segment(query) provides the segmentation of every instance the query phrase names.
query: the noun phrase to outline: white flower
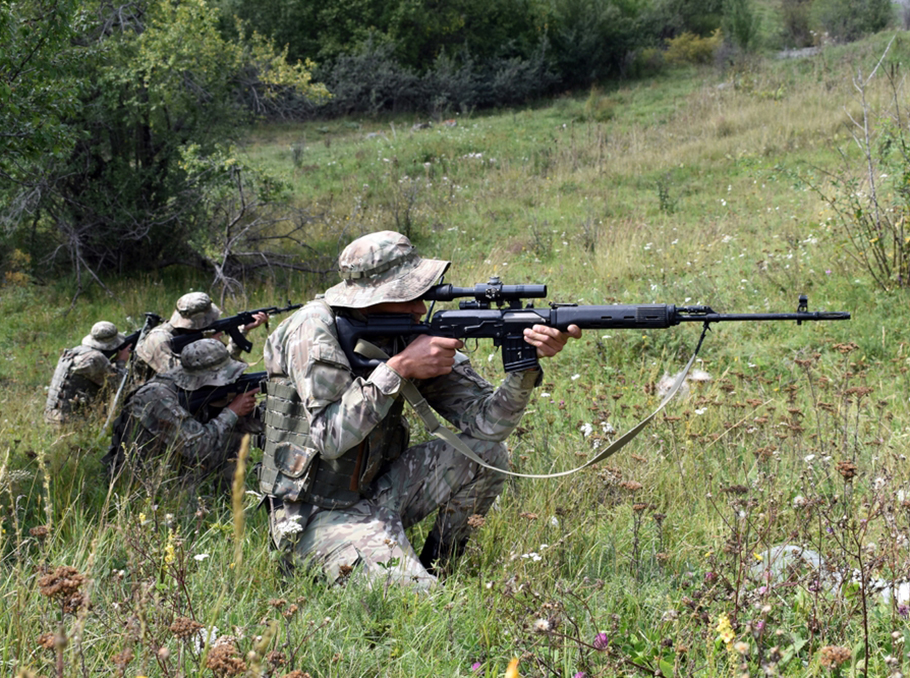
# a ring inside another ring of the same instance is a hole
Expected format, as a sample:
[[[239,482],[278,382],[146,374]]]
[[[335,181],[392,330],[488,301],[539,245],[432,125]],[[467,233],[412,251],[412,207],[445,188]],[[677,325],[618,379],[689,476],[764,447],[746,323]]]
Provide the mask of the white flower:
[[[209,558],[209,554],[198,554],[194,556],[194,560],[201,562],[208,558]]]
[[[275,530],[280,540],[282,538],[301,532],[304,528],[298,523],[296,518],[290,518],[279,522],[275,525]]]
[[[574,381],[580,378],[580,374],[575,374],[571,376],[571,380]]]
[[[532,553],[524,554],[520,557],[524,559],[529,559],[534,562],[538,562],[542,560],[542,558],[539,553],[531,552]]]
[[[695,414],[698,415],[703,415],[707,410],[707,408],[699,408],[695,410]]]
[[[807,463],[811,463],[816,457],[816,455],[814,454],[809,454],[804,457],[804,461]]]
[[[212,626],[210,630],[204,627],[198,630],[195,638],[194,639],[194,645],[197,652],[200,652],[208,644],[210,645],[214,643],[218,637],[218,629],[216,626]]]
[[[559,521],[557,517],[553,515],[550,519],[550,522],[551,526],[559,528]]]
[[[593,428],[592,424],[586,422],[581,425],[579,429],[582,433],[584,437],[588,437],[593,432]]]
[[[607,435],[615,433],[614,427],[608,422],[602,422],[601,425],[602,432]]]
[[[551,629],[551,625],[549,620],[542,618],[535,620],[533,627],[535,632],[540,633],[548,633]]]
[[[806,506],[807,500],[802,495],[798,495],[792,499],[792,503],[795,508],[800,508]]]

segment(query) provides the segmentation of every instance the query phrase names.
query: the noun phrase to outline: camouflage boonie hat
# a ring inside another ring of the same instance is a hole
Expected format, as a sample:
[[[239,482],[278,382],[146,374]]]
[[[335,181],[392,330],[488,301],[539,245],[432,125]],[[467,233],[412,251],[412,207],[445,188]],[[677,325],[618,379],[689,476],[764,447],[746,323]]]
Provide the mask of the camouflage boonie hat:
[[[82,345],[88,347],[104,351],[109,351],[115,349],[125,341],[125,336],[119,332],[113,323],[105,321],[99,321],[92,326],[90,334],[85,336],[82,341]]]
[[[406,302],[419,298],[436,282],[449,266],[450,262],[446,261],[421,258],[407,237],[393,231],[381,231],[358,238],[346,247],[339,257],[338,264],[342,282],[325,291],[325,301],[332,306],[351,308],[363,308],[384,302]]]
[[[171,369],[168,373],[180,388],[190,391],[196,390],[204,386],[220,386],[232,383],[247,369],[247,363],[232,359],[226,346],[217,339],[203,339],[187,345],[180,354],[180,366]]]
[[[204,328],[220,318],[221,312],[205,292],[193,292],[184,295],[178,299],[175,310],[169,321],[173,327],[178,328],[196,330]]]

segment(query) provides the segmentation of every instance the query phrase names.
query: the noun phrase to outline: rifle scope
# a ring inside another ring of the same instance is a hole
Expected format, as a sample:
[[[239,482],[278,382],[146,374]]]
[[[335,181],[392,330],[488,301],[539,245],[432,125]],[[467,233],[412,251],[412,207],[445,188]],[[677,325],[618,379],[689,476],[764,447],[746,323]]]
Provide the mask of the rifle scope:
[[[451,301],[458,298],[471,297],[482,307],[487,307],[492,303],[500,304],[509,303],[513,305],[522,299],[533,298],[544,298],[548,294],[546,285],[537,284],[525,285],[503,285],[498,277],[494,276],[486,283],[479,283],[472,287],[457,287],[447,284],[443,284],[432,287],[424,294],[423,299],[430,301]]]

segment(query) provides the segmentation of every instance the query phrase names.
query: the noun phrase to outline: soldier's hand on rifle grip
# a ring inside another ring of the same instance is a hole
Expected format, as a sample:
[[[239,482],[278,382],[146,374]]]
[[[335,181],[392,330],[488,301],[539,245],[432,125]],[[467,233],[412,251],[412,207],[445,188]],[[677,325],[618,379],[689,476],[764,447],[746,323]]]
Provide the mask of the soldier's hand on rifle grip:
[[[256,403],[255,395],[259,393],[259,388],[256,388],[236,396],[228,406],[228,409],[232,410],[238,417],[243,417],[251,413],[255,409]]]
[[[388,360],[387,365],[401,376],[408,379],[426,379],[449,374],[453,369],[456,351],[464,346],[461,340],[452,338],[428,335],[420,335],[403,350]]]
[[[242,327],[241,330],[244,334],[258,326],[268,322],[269,317],[267,313],[263,312],[260,312],[253,315],[254,321]]]
[[[553,357],[562,350],[570,338],[580,339],[582,333],[580,328],[575,325],[571,325],[567,328],[567,332],[563,332],[555,328],[544,325],[535,325],[531,328],[525,328],[524,333],[525,341],[537,348],[538,357]]]
[[[118,363],[126,363],[129,359],[132,348],[132,344],[128,344],[128,345],[121,349],[115,356],[115,361]]]

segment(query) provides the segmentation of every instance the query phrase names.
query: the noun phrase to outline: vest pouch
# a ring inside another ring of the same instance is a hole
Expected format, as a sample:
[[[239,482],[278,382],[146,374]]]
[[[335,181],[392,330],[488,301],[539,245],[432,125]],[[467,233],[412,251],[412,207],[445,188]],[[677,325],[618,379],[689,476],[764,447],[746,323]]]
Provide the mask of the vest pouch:
[[[271,488],[268,493],[280,499],[288,501],[297,501],[300,495],[308,491],[312,483],[315,467],[314,462],[318,457],[318,452],[315,448],[301,446],[289,441],[282,441],[275,444],[270,455],[272,460],[264,460],[263,467],[272,467],[276,472],[271,480]],[[261,480],[266,480],[261,474]]]

